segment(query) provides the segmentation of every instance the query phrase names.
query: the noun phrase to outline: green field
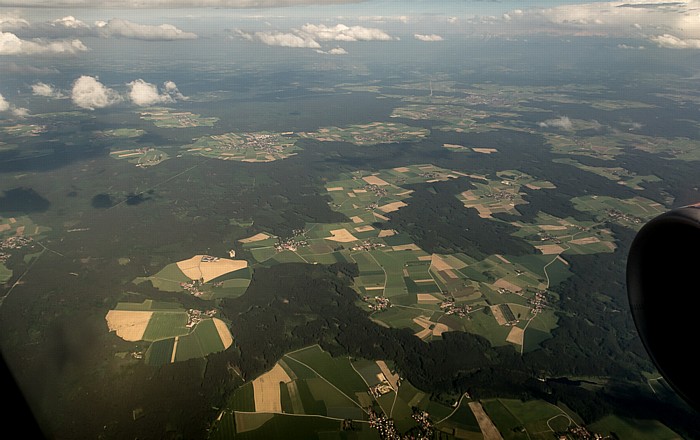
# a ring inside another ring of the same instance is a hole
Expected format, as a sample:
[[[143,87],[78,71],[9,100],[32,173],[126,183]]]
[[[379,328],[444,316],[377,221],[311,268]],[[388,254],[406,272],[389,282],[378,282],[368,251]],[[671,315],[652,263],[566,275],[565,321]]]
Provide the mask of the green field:
[[[135,285],[146,281],[150,281],[154,287],[160,290],[174,292],[178,292],[184,290],[179,284],[191,281],[179,268],[176,263],[170,263],[154,275],[149,277],[139,277],[134,280]]]
[[[572,203],[577,210],[593,214],[600,221],[609,221],[637,230],[647,221],[666,211],[664,205],[642,197],[636,197],[628,199],[618,199],[606,196],[582,196],[572,199]]]
[[[144,333],[143,340],[148,341],[153,341],[187,335],[189,331],[185,326],[187,323],[187,313],[183,311],[179,312],[154,312]]]
[[[606,435],[614,435],[618,438],[622,439],[649,440],[663,440],[680,439],[680,436],[660,422],[655,420],[645,420],[624,418],[613,415],[609,415],[596,422],[592,423],[588,427],[591,431]]]
[[[172,354],[174,343],[174,337],[169,339],[164,339],[153,342],[146,351],[145,358],[146,365],[159,366],[167,364],[171,362]]]
[[[516,439],[552,439],[555,431],[568,429],[569,424],[574,425],[567,414],[560,408],[541,400],[522,401],[513,399],[489,399],[482,401],[484,409],[503,436],[505,440]]]
[[[315,132],[301,132],[296,134],[303,138],[310,138],[326,142],[347,142],[363,146],[385,143],[391,143],[413,141],[420,139],[428,135],[429,131],[423,128],[413,127],[404,124],[389,122],[375,122],[367,124],[353,125],[345,127],[330,127],[322,128]]]

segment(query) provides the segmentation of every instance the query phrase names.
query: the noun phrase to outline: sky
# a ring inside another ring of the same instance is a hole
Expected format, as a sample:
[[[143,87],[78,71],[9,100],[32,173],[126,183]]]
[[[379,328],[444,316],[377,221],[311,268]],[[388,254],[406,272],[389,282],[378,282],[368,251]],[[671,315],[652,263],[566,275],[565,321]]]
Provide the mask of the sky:
[[[473,38],[525,38],[542,35],[560,38],[593,37],[615,39],[614,46],[621,50],[644,50],[650,48],[671,51],[686,51],[694,56],[700,53],[700,0],[630,0],[608,1],[544,0],[418,0],[408,1],[386,0],[349,1],[345,0],[0,0],[0,114],[22,117],[27,111],[6,99],[3,74],[50,74],[54,68],[45,61],[55,59],[79,60],[87,55],[130,42],[168,44],[167,49],[176,53],[178,47],[190,47],[185,42],[216,42],[221,45],[234,40],[256,51],[265,46],[308,52],[330,57],[348,56],[361,44],[398,44],[405,48],[406,44],[437,45]],[[130,80],[121,94],[104,85],[94,76],[87,74],[75,78],[71,90],[60,90],[50,84],[39,82],[32,85],[33,95],[61,99],[71,98],[74,104],[85,109],[101,108],[125,101],[139,106],[185,99],[174,83],[151,84],[136,76]],[[162,51],[166,46],[149,46]]]

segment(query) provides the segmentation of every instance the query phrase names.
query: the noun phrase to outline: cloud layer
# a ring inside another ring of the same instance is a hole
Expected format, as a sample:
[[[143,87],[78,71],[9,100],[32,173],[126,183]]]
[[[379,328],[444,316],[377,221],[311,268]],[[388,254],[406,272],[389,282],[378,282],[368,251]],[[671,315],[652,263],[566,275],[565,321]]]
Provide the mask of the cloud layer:
[[[356,3],[360,0],[0,0],[0,6],[21,7],[62,7],[85,8],[118,8],[123,9],[128,8],[132,9],[143,8],[183,8],[206,7],[239,8],[257,8],[284,7],[300,5],[314,5]]]
[[[163,92],[159,91],[156,85],[147,82],[141,79],[137,79],[127,84],[129,89],[128,96],[131,101],[138,106],[149,106],[161,103],[172,103],[178,100],[182,100],[186,99],[179,91],[174,82],[170,81],[166,81],[163,86]]]
[[[293,29],[287,32],[275,31],[246,32],[241,30],[234,31],[234,36],[250,41],[258,41],[270,46],[275,46],[297,48],[308,48],[317,49],[317,52],[338,55],[347,54],[343,48],[337,47],[324,52],[319,42],[338,41],[348,42],[367,41],[389,41],[395,39],[381,29],[361,26],[349,26],[342,24],[337,24],[333,26],[311,24],[307,23],[299,29]]]
[[[443,37],[439,35],[435,34],[414,34],[414,38],[421,41],[428,42],[432,42],[443,41]]]
[[[44,55],[57,54],[74,54],[88,50],[86,46],[78,39],[70,40],[44,40],[40,39],[28,40],[21,39],[14,34],[9,32],[0,32],[0,55],[29,55],[40,54]]]
[[[539,123],[538,125],[543,128],[556,128],[564,130],[572,130],[573,124],[570,119],[570,118],[566,116],[561,117],[556,119],[550,119]]]
[[[127,20],[119,19],[112,19],[107,22],[102,21],[98,21],[95,25],[99,35],[105,37],[119,37],[143,40],[173,40],[196,39],[197,35],[193,33],[183,31],[174,26],[169,24],[153,25],[145,25],[131,22]]]

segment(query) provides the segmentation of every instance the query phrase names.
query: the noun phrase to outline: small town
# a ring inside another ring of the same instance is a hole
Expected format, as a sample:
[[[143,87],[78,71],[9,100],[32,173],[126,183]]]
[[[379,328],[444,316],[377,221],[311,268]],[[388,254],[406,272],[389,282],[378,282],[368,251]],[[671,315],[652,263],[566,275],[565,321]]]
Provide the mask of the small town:
[[[469,305],[465,304],[461,305],[456,305],[454,299],[444,301],[439,304],[440,309],[444,311],[446,315],[456,315],[460,317],[466,317],[468,313],[470,313],[473,308]]]
[[[382,248],[386,247],[386,244],[379,242],[372,242],[368,240],[367,240],[351,248],[352,251],[368,251],[380,248]]]
[[[375,305],[370,302],[373,299],[368,296],[365,296],[361,298],[365,302],[369,303],[368,306],[370,310],[377,311],[382,311],[387,309],[391,307],[391,303],[389,299],[384,297],[374,296]]]
[[[644,221],[641,218],[628,214],[619,211],[615,209],[608,209],[605,211],[608,218],[613,220],[635,224],[640,224]]]

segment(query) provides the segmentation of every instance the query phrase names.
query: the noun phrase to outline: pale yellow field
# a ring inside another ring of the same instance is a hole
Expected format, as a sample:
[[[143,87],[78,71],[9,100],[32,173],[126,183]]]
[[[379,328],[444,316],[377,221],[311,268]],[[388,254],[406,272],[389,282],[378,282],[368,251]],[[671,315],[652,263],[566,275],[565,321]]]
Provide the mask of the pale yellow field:
[[[378,290],[382,290],[385,288],[382,286],[371,286],[369,287],[365,287],[365,290],[369,291]]]
[[[390,185],[389,183],[380,178],[376,176],[365,176],[367,177],[363,177],[363,180],[369,184],[371,184],[381,186],[385,186]]]
[[[456,149],[462,149],[467,148],[463,146],[458,144],[453,144],[445,143],[444,142],[443,147],[447,148]]]
[[[441,271],[448,270],[452,269],[452,266],[450,265],[442,258],[437,254],[432,254],[431,263],[431,268],[436,269],[434,270]]]
[[[336,230],[332,230],[329,232],[333,235],[330,237],[326,237],[324,239],[339,242],[350,242],[357,241],[357,238],[352,235],[347,229],[338,229]]]
[[[328,193],[329,192],[336,191],[341,191],[345,188],[341,187],[329,187],[331,188],[327,188]]]
[[[585,238],[584,238],[573,240],[570,243],[577,245],[583,245],[597,243],[601,241],[596,237],[587,237]]]
[[[568,266],[569,265],[568,261],[565,260],[565,259],[560,256],[558,256],[557,259],[563,263]]]
[[[405,173],[410,171],[410,169],[406,167],[398,167],[393,170],[401,173]]]
[[[400,378],[398,374],[392,374],[390,370],[385,361],[379,360],[375,362],[382,372],[389,383],[395,391],[398,390],[398,382]]]
[[[171,361],[169,362],[174,363],[175,361],[178,343],[179,341],[179,336],[176,336],[174,341],[172,354],[171,355]]]
[[[502,261],[507,264],[510,264],[511,262],[501,255],[497,254],[495,256]]]
[[[543,245],[535,246],[537,249],[541,251],[543,255],[550,255],[559,254],[564,251],[564,250],[565,249],[558,245],[554,244],[551,244],[547,245]]]
[[[392,250],[397,251],[414,250],[418,251],[422,250],[416,244],[412,243],[411,244],[392,246]]]
[[[469,406],[475,416],[480,429],[483,436],[484,440],[503,440],[503,438],[498,430],[479,402],[469,402]]]
[[[433,259],[433,255],[425,255],[423,256],[419,256],[418,259],[420,261],[428,261]]]
[[[392,236],[396,234],[396,231],[392,229],[388,229],[390,230],[381,230],[378,235],[379,238]]]
[[[257,234],[252,236],[244,239],[240,239],[239,242],[244,243],[250,243],[265,240],[271,237],[268,234],[264,233],[259,233]]]
[[[485,154],[491,154],[497,152],[498,150],[494,148],[472,148],[473,151],[478,153]]]
[[[233,342],[233,338],[228,328],[225,323],[221,320],[217,318],[213,318],[213,321],[223,344],[225,349],[229,348]]]
[[[11,228],[9,224],[0,224],[0,232],[2,232],[11,229]]]
[[[16,235],[19,236],[23,235],[25,230],[25,226],[24,225],[17,227],[17,228],[15,232]]]
[[[201,277],[206,282],[228,273],[236,271],[247,267],[248,263],[244,260],[234,260],[223,258],[215,261],[201,262],[203,255],[195,255],[194,257],[176,263],[182,272],[188,277],[193,280],[199,280]]]
[[[382,206],[378,207],[378,209],[386,213],[393,212],[398,210],[403,207],[408,206],[407,204],[402,201],[396,201],[398,202],[394,202],[386,204]]]
[[[357,197],[355,196],[357,195],[353,192],[349,192],[347,193],[348,197],[353,198]]]
[[[444,274],[453,279],[457,279],[458,277],[452,269],[448,269],[444,271],[443,270]]]
[[[539,225],[539,228],[546,231],[565,230],[567,229],[567,227],[563,225]]]
[[[354,228],[356,232],[365,232],[374,230],[374,228],[373,227],[369,225],[364,225],[366,226],[362,226]]]
[[[382,215],[375,212],[373,213],[376,218],[386,221],[387,221],[391,220],[387,217]]]
[[[143,335],[153,314],[153,311],[138,311],[116,310],[110,310],[105,317],[110,331],[115,331],[118,336],[125,340],[134,342],[142,340]]]
[[[511,330],[506,339],[507,342],[510,342],[522,346],[524,341],[524,330],[515,326],[514,325],[511,329]]]
[[[363,189],[353,189],[353,192],[357,194],[367,193],[367,190]]]
[[[498,325],[502,326],[506,324],[507,322],[499,306],[497,305],[493,305],[495,306],[490,306],[490,309],[496,321],[497,321]]]
[[[431,294],[425,293],[418,293],[417,296],[417,302],[420,304],[430,304],[439,303],[441,300],[437,298]]]
[[[255,379],[253,384],[255,403],[255,408],[256,412],[270,412],[281,413],[282,409],[280,399],[280,382],[289,383],[291,379],[285,370],[279,364],[275,364],[275,366],[268,372]]]
[[[450,329],[447,325],[440,323],[436,323],[435,326],[432,331],[432,335],[435,336],[441,336],[445,332],[450,331]]]
[[[363,223],[364,221],[363,219],[358,216],[354,216],[350,219],[355,223]]]
[[[511,291],[512,292],[517,292],[515,293],[522,291],[522,288],[510,282],[503,278],[502,278],[498,280],[492,284],[497,288],[503,288]]]
[[[423,329],[416,333],[415,332],[415,336],[422,340],[425,340],[428,336],[432,335],[432,330],[428,328],[423,328]]]

